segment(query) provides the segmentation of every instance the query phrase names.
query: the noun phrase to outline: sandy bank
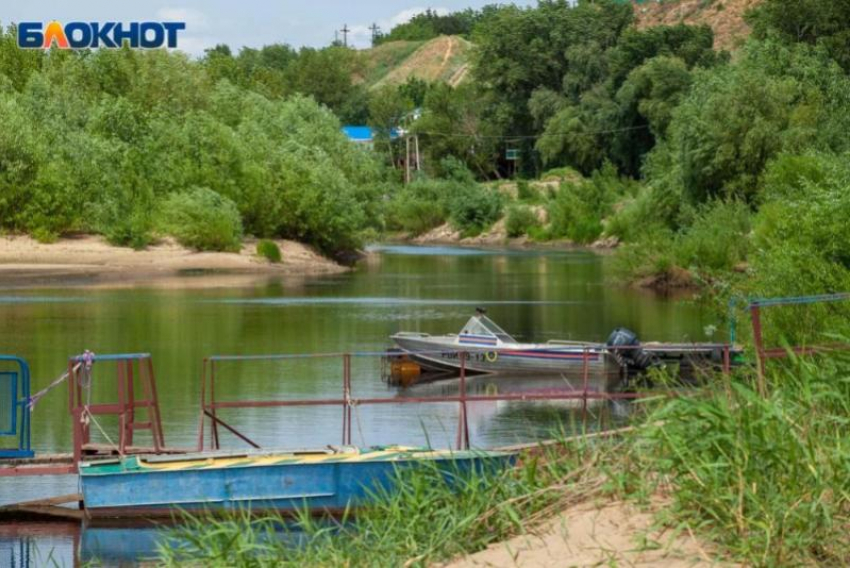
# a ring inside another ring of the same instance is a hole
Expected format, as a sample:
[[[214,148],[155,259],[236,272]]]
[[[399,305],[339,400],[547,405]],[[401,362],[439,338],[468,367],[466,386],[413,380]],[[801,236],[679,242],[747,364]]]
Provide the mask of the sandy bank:
[[[681,533],[657,528],[652,512],[638,509],[627,503],[616,501],[602,504],[587,503],[571,508],[552,520],[533,535],[519,536],[448,564],[448,568],[499,567],[543,568],[553,566],[574,567],[607,566],[636,566],[674,568],[713,566],[734,566],[720,560],[706,544],[687,532]],[[649,509],[660,510],[665,504],[655,499]]]
[[[589,245],[580,245],[566,239],[562,239],[547,241],[534,241],[525,235],[515,238],[509,237],[507,233],[506,222],[504,217],[488,229],[475,237],[462,237],[460,232],[447,223],[415,237],[408,237],[400,236],[402,240],[418,245],[451,245],[475,247],[482,246],[496,246],[514,248],[552,249],[586,250],[609,251],[619,247],[619,240],[615,237],[602,238]]]
[[[42,244],[26,236],[0,237],[0,287],[18,287],[76,285],[118,287],[142,284],[172,287],[209,287],[237,285],[268,276],[300,277],[344,272],[348,269],[322,256],[303,244],[285,240],[276,241],[281,249],[283,260],[279,265],[270,263],[255,254],[256,241],[247,240],[239,253],[197,252],[188,249],[169,239],[140,251],[129,248],[112,246],[99,236],[86,235],[64,238],[52,244]]]

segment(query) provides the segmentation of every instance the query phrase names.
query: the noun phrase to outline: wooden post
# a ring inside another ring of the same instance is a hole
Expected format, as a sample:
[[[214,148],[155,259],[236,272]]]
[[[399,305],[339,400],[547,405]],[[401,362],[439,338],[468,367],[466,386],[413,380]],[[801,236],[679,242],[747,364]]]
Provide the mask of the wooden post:
[[[405,162],[405,183],[408,184],[410,183],[410,140],[409,136],[405,133],[405,143],[406,147]]]

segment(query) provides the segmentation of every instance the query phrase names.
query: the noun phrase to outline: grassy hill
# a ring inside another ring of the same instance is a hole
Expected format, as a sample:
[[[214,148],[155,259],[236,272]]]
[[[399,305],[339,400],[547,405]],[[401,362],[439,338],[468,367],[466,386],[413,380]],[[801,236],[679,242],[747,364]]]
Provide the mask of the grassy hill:
[[[389,42],[361,52],[365,61],[361,79],[371,87],[377,87],[388,84],[402,84],[411,76],[429,81],[444,81],[454,85],[460,84],[467,76],[469,65],[469,57],[472,43],[458,36],[441,36],[425,42],[409,41],[401,41]]]
[[[388,84],[401,84],[411,77],[432,81],[444,81],[456,86],[468,77],[471,43],[460,36],[441,36],[427,41],[392,41],[360,52],[363,58],[363,66],[357,79],[371,87],[377,87]],[[745,40],[750,30],[744,20],[745,12],[763,0],[647,0],[634,3],[637,26],[641,29],[659,25],[674,25],[680,23],[709,25],[715,32],[715,47],[732,51]]]

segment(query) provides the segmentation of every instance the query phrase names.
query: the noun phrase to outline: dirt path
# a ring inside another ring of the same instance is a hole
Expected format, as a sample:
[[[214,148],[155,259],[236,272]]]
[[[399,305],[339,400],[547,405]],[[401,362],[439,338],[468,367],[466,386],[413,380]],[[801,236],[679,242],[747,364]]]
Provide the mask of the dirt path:
[[[720,560],[710,547],[687,532],[681,533],[656,528],[651,510],[659,510],[667,505],[659,499],[652,502],[649,510],[640,510],[629,504],[619,501],[611,502],[600,505],[589,503],[572,508],[553,520],[534,535],[519,536],[448,564],[446,568],[498,567],[524,568],[614,566],[629,566],[675,568],[719,566],[735,566]]]
[[[449,36],[446,51],[445,51],[441,65],[440,71],[441,75],[445,68],[451,56],[454,46],[455,39],[453,36]]]
[[[296,242],[283,240],[276,241],[282,252],[283,262],[272,264],[255,255],[256,241],[246,240],[241,251],[234,253],[210,252],[194,252],[168,239],[141,251],[109,245],[102,237],[87,235],[63,239],[51,244],[42,244],[26,236],[0,237],[0,287],[20,287],[70,285],[117,287],[133,286],[142,283],[163,287],[212,287],[238,285],[260,277],[277,276],[296,277],[345,272],[346,268],[318,254],[307,246]]]

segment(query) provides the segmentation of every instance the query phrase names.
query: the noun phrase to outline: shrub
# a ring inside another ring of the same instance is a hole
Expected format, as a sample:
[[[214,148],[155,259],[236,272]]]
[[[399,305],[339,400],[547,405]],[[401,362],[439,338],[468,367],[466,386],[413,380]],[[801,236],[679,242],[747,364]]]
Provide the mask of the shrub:
[[[565,237],[577,243],[590,243],[597,239],[603,232],[602,219],[611,213],[614,203],[623,195],[634,192],[635,184],[619,178],[613,166],[606,164],[602,169],[594,172],[589,179],[584,179],[576,183],[564,182],[549,203],[550,235],[556,238]]]
[[[517,180],[517,199],[520,201],[532,201],[536,200],[540,196],[536,189],[532,188],[528,181],[523,179]]]
[[[386,207],[386,221],[388,229],[405,231],[415,235],[421,234],[446,222],[448,215],[448,205],[449,197],[456,191],[459,186],[456,182],[445,180],[433,180],[422,178],[398,189],[392,196]]]
[[[506,229],[508,237],[512,238],[516,238],[529,233],[532,228],[541,226],[540,221],[535,211],[531,208],[527,206],[514,206],[509,208],[506,218]]]
[[[680,265],[696,267],[700,269],[716,271],[731,270],[739,263],[746,259],[749,246],[750,214],[748,206],[739,201],[723,202],[719,201],[700,208],[692,225],[683,232],[675,242],[676,257]]]
[[[614,256],[613,265],[614,271],[617,277],[625,281],[635,281],[654,276],[662,277],[670,273],[676,264],[671,244],[674,239],[674,233],[668,229],[657,227],[651,227],[642,237],[640,241],[627,244],[618,248]]]
[[[399,227],[413,235],[418,235],[426,232],[444,223],[446,219],[445,211],[439,203],[423,199],[413,198],[408,198],[398,202],[394,215],[395,221]]]
[[[256,250],[257,254],[272,263],[280,263],[282,259],[282,255],[279,246],[273,241],[264,239],[259,241],[256,246]]]
[[[560,190],[550,202],[548,209],[550,221],[550,234],[555,238],[561,238],[565,237],[577,243],[589,243],[594,241],[602,232],[601,216],[591,205],[582,199],[580,186],[569,184],[563,184]]]
[[[500,218],[502,211],[504,199],[499,191],[476,184],[461,186],[451,199],[449,207],[451,224],[465,236],[478,234]]]
[[[161,227],[164,232],[173,236],[184,246],[204,251],[238,251],[241,243],[242,227],[240,216],[235,204],[230,200],[207,188],[194,188],[187,192],[171,194],[162,204]]]

